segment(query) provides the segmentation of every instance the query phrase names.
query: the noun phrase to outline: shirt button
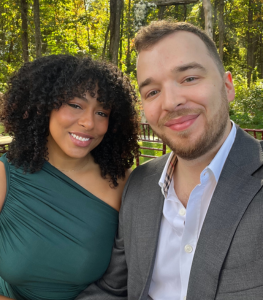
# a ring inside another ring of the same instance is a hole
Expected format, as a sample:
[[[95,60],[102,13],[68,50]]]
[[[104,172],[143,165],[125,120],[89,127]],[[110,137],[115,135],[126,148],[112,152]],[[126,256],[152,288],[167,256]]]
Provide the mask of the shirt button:
[[[187,246],[186,244],[184,248],[185,252],[190,253],[194,250],[193,249],[191,245],[187,244]]]
[[[179,215],[181,216],[185,216],[186,212],[187,211],[183,208],[182,207],[179,211]]]

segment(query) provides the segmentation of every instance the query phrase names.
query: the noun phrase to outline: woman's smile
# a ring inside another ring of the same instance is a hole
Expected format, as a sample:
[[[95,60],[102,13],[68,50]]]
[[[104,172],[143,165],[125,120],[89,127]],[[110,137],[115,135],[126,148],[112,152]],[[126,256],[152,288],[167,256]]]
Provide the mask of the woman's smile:
[[[85,134],[79,133],[75,133],[69,132],[69,135],[71,139],[74,144],[75,145],[81,147],[85,147],[89,146],[92,141],[93,137],[89,136]]]
[[[92,150],[100,144],[108,129],[110,110],[104,109],[102,104],[97,101],[97,95],[93,98],[88,91],[82,98],[75,97],[66,104],[62,106],[57,110],[52,110],[50,118],[50,136],[48,144],[50,150],[52,146],[53,151],[49,151],[50,155],[49,159],[51,160],[56,158],[50,156],[58,155],[65,155],[68,157],[81,159],[86,157]]]

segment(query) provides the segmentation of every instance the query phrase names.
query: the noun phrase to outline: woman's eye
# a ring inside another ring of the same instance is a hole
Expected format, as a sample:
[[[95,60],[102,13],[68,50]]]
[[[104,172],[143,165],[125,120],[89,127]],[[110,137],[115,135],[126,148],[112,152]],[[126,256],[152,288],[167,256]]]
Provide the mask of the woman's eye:
[[[77,109],[81,109],[81,108],[78,104],[68,103],[69,106],[74,108]]]
[[[104,117],[108,117],[108,114],[107,114],[103,112],[97,112],[98,115]]]

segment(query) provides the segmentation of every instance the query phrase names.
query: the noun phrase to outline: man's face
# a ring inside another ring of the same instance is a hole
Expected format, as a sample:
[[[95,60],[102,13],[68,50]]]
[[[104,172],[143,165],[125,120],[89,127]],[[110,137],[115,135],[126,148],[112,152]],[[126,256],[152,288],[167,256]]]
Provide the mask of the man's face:
[[[147,120],[152,128],[163,141],[180,157],[189,160],[198,158],[210,151],[225,139],[231,127],[228,114],[228,103],[234,99],[234,88],[232,82],[231,73],[226,73],[222,78],[216,65],[202,40],[194,34],[189,32],[179,31],[166,37],[149,49],[141,51],[139,54],[137,64],[137,78],[145,114]]]

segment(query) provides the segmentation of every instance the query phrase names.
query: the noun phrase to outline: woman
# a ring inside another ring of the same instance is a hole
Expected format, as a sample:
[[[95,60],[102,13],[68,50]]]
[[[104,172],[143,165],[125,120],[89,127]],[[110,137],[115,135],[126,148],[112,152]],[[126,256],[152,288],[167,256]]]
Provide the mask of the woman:
[[[118,214],[123,188],[129,174],[128,170],[133,163],[133,157],[138,153],[137,136],[138,131],[137,116],[134,107],[136,96],[127,78],[115,67],[108,64],[93,61],[89,58],[82,59],[66,55],[44,57],[24,65],[10,80],[8,92],[4,95],[5,103],[2,117],[6,131],[14,136],[9,152],[0,158],[0,300],[10,298],[18,300],[31,299],[51,299],[62,300],[73,299],[92,282],[100,278],[108,266],[118,221]]]

